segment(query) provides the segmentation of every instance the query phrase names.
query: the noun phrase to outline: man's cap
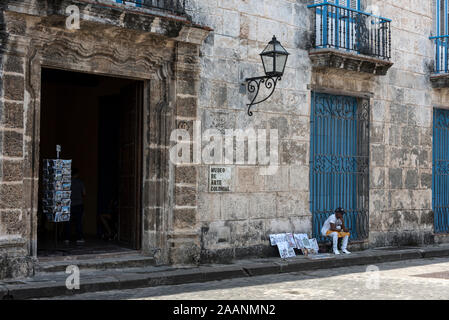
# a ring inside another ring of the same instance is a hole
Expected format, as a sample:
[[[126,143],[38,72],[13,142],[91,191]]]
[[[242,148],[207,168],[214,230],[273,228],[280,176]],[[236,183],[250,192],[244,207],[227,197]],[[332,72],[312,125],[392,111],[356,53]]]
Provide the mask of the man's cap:
[[[340,213],[345,214],[345,210],[340,207],[336,209],[335,212],[336,213]]]

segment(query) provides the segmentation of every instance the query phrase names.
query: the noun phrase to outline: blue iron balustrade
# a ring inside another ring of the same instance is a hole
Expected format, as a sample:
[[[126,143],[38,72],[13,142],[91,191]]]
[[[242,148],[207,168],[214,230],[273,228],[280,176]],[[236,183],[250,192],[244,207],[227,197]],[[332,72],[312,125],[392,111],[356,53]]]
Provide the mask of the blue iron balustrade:
[[[435,45],[435,67],[434,72],[437,73],[448,73],[448,56],[449,52],[448,51],[449,35],[441,35],[443,36],[438,36],[430,37],[430,39],[434,41]]]
[[[391,28],[390,24],[391,20],[358,10],[326,2],[307,6],[315,10],[315,48],[334,48],[357,54],[361,54],[386,60],[391,59]]]
[[[186,14],[185,7],[185,0],[115,0],[116,3],[121,3],[130,4],[139,7],[151,9],[157,9],[167,11],[173,14],[182,15]]]
[[[448,73],[448,52],[449,30],[449,19],[448,10],[449,4],[448,0],[435,0],[435,12],[436,32],[435,36],[429,38],[434,41],[435,47],[435,64],[434,73]]]

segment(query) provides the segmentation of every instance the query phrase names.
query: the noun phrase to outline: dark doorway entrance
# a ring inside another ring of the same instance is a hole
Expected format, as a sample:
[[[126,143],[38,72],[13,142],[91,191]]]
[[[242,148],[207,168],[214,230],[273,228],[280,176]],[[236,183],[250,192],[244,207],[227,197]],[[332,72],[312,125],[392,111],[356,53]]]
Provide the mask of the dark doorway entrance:
[[[70,242],[63,242],[67,237],[63,224],[59,223],[56,229],[54,223],[48,222],[40,209],[38,216],[38,254],[44,255],[57,252],[69,255],[76,254],[109,252],[126,248],[139,250],[141,243],[141,179],[143,82],[134,80],[49,69],[42,69],[40,144],[40,169],[43,159],[56,158],[56,145],[62,145],[61,159],[72,159],[72,169],[77,169],[86,189],[84,200],[83,229],[84,243],[78,239],[78,234],[72,225]],[[39,191],[41,199],[42,184],[40,183]],[[55,251],[55,235],[58,240]]]

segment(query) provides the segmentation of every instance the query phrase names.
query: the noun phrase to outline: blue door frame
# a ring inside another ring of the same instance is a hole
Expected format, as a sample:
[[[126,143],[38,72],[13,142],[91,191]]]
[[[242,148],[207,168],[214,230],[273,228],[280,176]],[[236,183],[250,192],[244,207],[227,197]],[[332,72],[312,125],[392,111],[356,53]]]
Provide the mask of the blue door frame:
[[[310,206],[313,222],[313,236],[320,242],[326,241],[326,238],[321,236],[320,230],[327,217],[332,214],[337,207],[341,207],[346,210],[345,221],[346,226],[350,229],[351,235],[350,239],[357,240],[365,239],[368,233],[369,161],[369,104],[360,105],[358,99],[353,97],[312,92],[311,124],[310,180]]]
[[[432,206],[434,213],[434,233],[449,233],[449,110],[439,109],[435,108],[433,116],[433,161],[432,188]]]

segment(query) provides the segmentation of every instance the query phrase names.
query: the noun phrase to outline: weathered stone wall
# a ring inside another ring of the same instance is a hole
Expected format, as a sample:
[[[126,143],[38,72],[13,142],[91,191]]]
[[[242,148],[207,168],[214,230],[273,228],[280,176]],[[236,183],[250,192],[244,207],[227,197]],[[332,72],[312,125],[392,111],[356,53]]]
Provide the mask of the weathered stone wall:
[[[30,232],[32,221],[31,212],[25,204],[24,193],[30,193],[31,178],[29,174],[31,170],[25,170],[26,165],[30,160],[30,154],[25,152],[24,147],[29,137],[29,131],[26,131],[25,127],[30,115],[25,112],[25,74],[26,70],[24,52],[20,49],[21,43],[8,35],[7,25],[7,18],[2,10],[0,14],[0,39],[1,43],[0,60],[0,187],[0,278],[8,278],[32,274],[33,270],[33,259],[28,254],[31,245]]]
[[[394,0],[362,1],[362,7],[377,6],[379,15],[392,19],[392,67],[385,76],[341,70],[312,70],[308,52],[311,42],[313,11],[305,7],[313,1],[292,1],[225,0],[219,1],[191,0],[191,11],[194,21],[208,25],[214,29],[201,48],[201,64],[200,97],[198,113],[203,129],[217,127],[221,130],[237,128],[279,128],[281,166],[277,174],[271,177],[258,175],[258,167],[233,165],[233,192],[220,194],[208,192],[208,165],[202,165],[199,170],[198,216],[201,223],[203,258],[222,260],[249,254],[270,253],[267,238],[268,233],[290,231],[311,233],[311,215],[309,209],[310,90],[368,97],[370,102],[370,224],[369,246],[425,244],[433,242],[433,214],[431,210],[432,154],[432,108],[436,105],[447,108],[449,96],[446,89],[432,90],[429,79],[433,62],[433,43],[428,38],[434,29],[432,1],[399,1]],[[263,74],[259,54],[274,33],[291,54],[284,77],[271,100],[254,107],[254,117],[246,115],[247,94],[241,87],[244,78]]]
[[[269,245],[268,234],[289,231],[311,233],[311,217],[309,209],[309,191],[310,92],[306,86],[310,84],[311,70],[308,54],[311,34],[310,12],[306,7],[306,1],[284,1],[234,0],[218,1],[196,0],[190,2],[194,21],[211,27],[214,31],[210,33],[201,49],[201,72],[198,117],[202,122],[202,130],[217,129],[222,133],[227,129],[277,129],[279,138],[279,168],[274,175],[260,175],[259,166],[247,165],[232,165],[232,183],[231,192],[216,193],[208,192],[209,165],[199,165],[198,221],[201,225],[202,261],[227,261],[235,257],[266,255],[275,252]],[[271,39],[275,35],[290,54],[285,74],[274,94],[268,101],[252,108],[254,115],[250,118],[247,113],[248,94],[242,84],[246,78],[264,75],[259,54]]]
[[[432,96],[433,92],[429,81],[434,54],[433,43],[429,38],[434,28],[433,1],[414,1],[412,6],[409,1],[373,1],[379,8],[381,13],[392,20],[392,60],[394,64],[386,76],[377,79],[374,89],[372,112],[371,145],[370,240],[371,246],[428,244],[434,242],[433,233],[432,193],[431,189],[432,177]]]

